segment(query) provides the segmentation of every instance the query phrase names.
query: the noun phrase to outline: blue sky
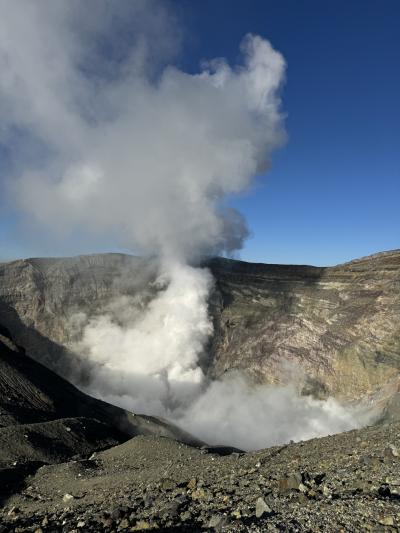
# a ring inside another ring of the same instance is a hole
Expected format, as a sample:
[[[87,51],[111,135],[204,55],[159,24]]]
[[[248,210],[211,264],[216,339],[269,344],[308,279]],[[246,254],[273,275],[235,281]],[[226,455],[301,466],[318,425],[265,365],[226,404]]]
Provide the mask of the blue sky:
[[[286,85],[282,96],[287,118],[288,143],[275,157],[271,172],[259,179],[253,192],[236,201],[235,205],[245,214],[253,234],[241,254],[242,258],[251,261],[319,264],[333,264],[379,251],[400,247],[400,101],[400,3],[396,1],[346,0],[333,1],[287,0],[209,1],[196,2],[187,0],[178,4],[192,14],[191,23],[195,37],[185,60],[191,65],[192,57],[210,54],[234,58],[237,52],[236,44],[243,34],[250,31],[266,36],[284,56],[288,65]]]
[[[234,63],[237,59],[239,42],[246,33],[253,32],[267,38],[284,56],[287,62],[287,80],[282,94],[283,106],[287,116],[288,143],[274,156],[273,166],[266,176],[259,176],[252,190],[231,202],[246,216],[252,235],[240,255],[243,260],[264,262],[330,265],[380,251],[400,247],[400,211],[398,207],[400,187],[400,33],[397,28],[400,17],[400,2],[388,0],[375,1],[245,0],[176,0],[171,2],[181,17],[185,31],[183,52],[178,61],[179,68],[195,72],[202,59],[222,56]],[[4,205],[0,217],[0,259],[32,255],[103,251],[112,248],[112,243],[100,241],[91,243],[91,249],[86,249],[87,243],[73,245],[54,242],[41,246],[31,240],[25,229],[19,230],[18,215]]]

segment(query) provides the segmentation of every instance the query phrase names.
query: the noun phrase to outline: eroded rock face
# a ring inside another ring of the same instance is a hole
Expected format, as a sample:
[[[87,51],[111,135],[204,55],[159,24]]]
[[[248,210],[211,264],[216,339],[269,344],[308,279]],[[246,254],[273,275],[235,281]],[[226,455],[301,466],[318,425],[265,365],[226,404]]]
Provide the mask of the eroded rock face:
[[[210,310],[214,318],[215,332],[204,364],[209,375],[216,377],[231,369],[239,369],[260,383],[276,383],[286,378],[282,369],[288,362],[306,373],[306,391],[319,396],[333,395],[346,400],[359,399],[384,387],[397,392],[400,361],[400,251],[393,251],[365,258],[331,268],[254,264],[217,258],[208,263],[216,280],[215,290],[210,299]],[[16,342],[28,348],[31,355],[56,371],[77,381],[84,380],[85,368],[68,350],[76,332],[71,328],[70,317],[79,310],[91,315],[102,309],[116,295],[150,291],[157,272],[154,264],[149,260],[117,254],[107,254],[63,259],[32,259],[0,264],[0,322],[9,328]]]
[[[275,382],[280,380],[282,360],[300,364],[308,376],[308,390],[324,396],[329,394],[346,399],[357,399],[398,377],[400,362],[400,251],[394,251],[365,258],[331,268],[318,268],[297,266],[253,265],[237,261],[217,260],[211,264],[221,297],[216,312],[216,334],[214,339],[211,372],[216,376],[231,368],[243,369],[260,382]]]
[[[0,322],[8,328],[18,343],[26,348],[31,356],[60,374],[72,378],[76,382],[84,380],[84,365],[68,348],[79,332],[71,322],[71,317],[78,312],[85,312],[90,316],[101,310],[112,297],[119,294],[131,294],[141,290],[148,285],[150,279],[154,279],[154,268],[149,260],[117,254],[92,255],[72,258],[53,258],[20,260],[9,263],[0,263]]]

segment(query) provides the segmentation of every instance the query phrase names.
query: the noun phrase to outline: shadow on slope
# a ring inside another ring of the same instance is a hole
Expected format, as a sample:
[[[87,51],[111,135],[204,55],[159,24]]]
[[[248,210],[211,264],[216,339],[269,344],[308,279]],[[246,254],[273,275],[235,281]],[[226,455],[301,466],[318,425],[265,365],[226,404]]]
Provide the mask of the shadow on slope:
[[[88,396],[44,366],[27,356],[24,350],[17,346],[4,326],[0,326],[0,476],[1,494],[5,497],[23,482],[24,478],[42,464],[62,462],[74,456],[86,457],[97,451],[119,444],[136,435],[151,435],[167,437],[185,442],[190,445],[201,446],[202,442],[163,420],[152,417],[137,415]]]

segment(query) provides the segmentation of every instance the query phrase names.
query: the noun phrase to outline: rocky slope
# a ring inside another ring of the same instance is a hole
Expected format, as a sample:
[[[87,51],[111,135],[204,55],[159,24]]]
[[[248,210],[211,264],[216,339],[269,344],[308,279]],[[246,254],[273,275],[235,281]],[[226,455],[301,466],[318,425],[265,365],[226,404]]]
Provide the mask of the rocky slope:
[[[240,369],[258,382],[276,383],[285,380],[282,363],[293,363],[305,373],[305,391],[322,397],[330,395],[347,400],[356,400],[369,395],[383,401],[397,393],[400,356],[400,251],[391,251],[330,268],[256,264],[220,259],[212,260],[209,264],[216,281],[214,292],[210,299],[210,309],[214,318],[215,333],[205,365],[209,375],[218,376],[231,369]],[[134,295],[140,293],[151,294],[156,271],[155,265],[149,260],[116,254],[107,254],[63,259],[28,259],[0,265],[0,322],[6,325],[20,344],[28,347],[31,355],[51,368],[79,383],[85,379],[85,367],[68,350],[76,332],[71,326],[70,317],[79,310],[90,316],[97,313],[114,297],[123,294]]]
[[[233,453],[222,457],[163,438],[137,437],[121,445],[96,454],[88,460],[75,460],[57,465],[43,466],[30,476],[14,495],[9,498],[0,512],[0,531],[72,532],[85,531],[140,531],[149,530],[182,532],[219,531],[233,532],[248,531],[335,532],[356,531],[387,532],[400,530],[400,460],[397,445],[400,434],[400,424],[390,424],[244,454]]]
[[[3,494],[28,472],[36,468],[37,464],[56,463],[74,456],[85,457],[95,452],[123,442],[136,435],[149,435],[166,436],[196,445],[204,444],[159,418],[136,415],[90,397],[80,391],[65,380],[31,358],[14,343],[6,328],[0,325],[0,493]]]

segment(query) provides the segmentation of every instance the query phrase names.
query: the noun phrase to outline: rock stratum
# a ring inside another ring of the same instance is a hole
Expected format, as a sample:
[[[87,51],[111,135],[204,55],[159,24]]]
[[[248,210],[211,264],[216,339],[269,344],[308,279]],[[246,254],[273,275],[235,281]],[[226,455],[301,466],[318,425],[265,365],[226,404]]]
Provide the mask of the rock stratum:
[[[214,259],[207,264],[215,279],[215,287],[210,298],[210,309],[214,324],[214,335],[203,363],[206,373],[211,377],[218,377],[230,370],[240,370],[257,383],[280,383],[286,379],[282,369],[283,363],[296,366],[304,375],[304,392],[320,397],[332,396],[347,402],[369,397],[386,405],[387,399],[395,396],[399,387],[400,351],[400,250],[373,255],[330,268],[299,266],[255,264],[225,259]],[[8,328],[17,342],[27,348],[31,356],[53,370],[77,383],[85,379],[82,363],[78,364],[71,347],[76,338],[70,320],[74,313],[81,312],[93,317],[115,297],[154,291],[153,284],[157,271],[153,261],[127,255],[105,254],[72,258],[30,259],[0,264],[0,322]]]
[[[375,392],[383,386],[397,389],[400,360],[400,250],[379,254],[329,268],[319,268],[306,266],[256,265],[241,262],[217,260],[212,265],[221,301],[216,313],[217,333],[214,340],[212,370],[216,376],[233,367],[247,372],[258,382],[277,383],[280,379],[280,365],[283,360],[295,363],[303,369],[307,379],[309,391],[321,396],[331,395],[344,400],[356,400]]]

